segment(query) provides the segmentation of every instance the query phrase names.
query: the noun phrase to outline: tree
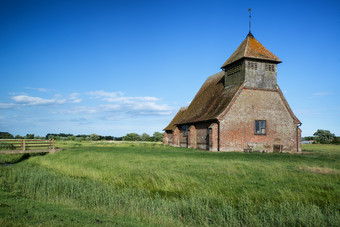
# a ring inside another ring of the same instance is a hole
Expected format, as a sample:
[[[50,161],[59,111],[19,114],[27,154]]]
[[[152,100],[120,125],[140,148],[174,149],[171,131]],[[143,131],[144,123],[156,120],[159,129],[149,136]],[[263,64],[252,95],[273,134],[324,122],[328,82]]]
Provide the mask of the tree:
[[[163,134],[159,132],[154,132],[153,137],[152,138],[154,142],[159,142],[163,141]]]
[[[76,139],[76,137],[74,136],[70,136],[69,135],[68,140],[73,141],[77,140]]]
[[[151,141],[151,137],[146,133],[143,133],[141,136],[141,140],[144,141]]]
[[[34,139],[34,134],[25,134],[27,135],[23,138],[28,139]]]
[[[14,139],[14,136],[11,134],[7,132],[0,132],[0,139]]]
[[[94,133],[90,135],[90,140],[94,141],[98,141],[100,138],[100,136],[96,134],[94,134]]]
[[[335,137],[333,141],[331,142],[335,144],[340,144],[340,137]]]
[[[128,135],[127,133],[125,137],[123,137],[124,142],[125,141],[141,141],[141,139],[140,135],[139,135],[136,133],[128,133]]]
[[[317,143],[318,142],[322,144],[328,144],[332,142],[334,140],[335,136],[335,135],[328,130],[317,129],[319,130],[312,135],[316,136]]]

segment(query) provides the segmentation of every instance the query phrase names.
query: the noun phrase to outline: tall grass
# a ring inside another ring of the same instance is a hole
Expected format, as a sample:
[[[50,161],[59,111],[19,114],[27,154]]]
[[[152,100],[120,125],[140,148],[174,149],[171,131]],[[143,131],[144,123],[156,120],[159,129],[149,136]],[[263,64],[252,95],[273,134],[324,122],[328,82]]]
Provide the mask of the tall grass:
[[[98,146],[81,144],[81,146],[73,144],[71,149],[41,157],[35,157],[11,167],[1,167],[1,185],[3,190],[11,191],[29,198],[61,204],[88,210],[98,211],[120,217],[130,217],[142,223],[153,225],[219,225],[234,226],[245,225],[260,226],[264,225],[281,226],[301,225],[316,226],[337,226],[340,220],[340,207],[339,164],[337,160],[339,151],[333,151],[326,155],[316,151],[303,155],[283,154],[214,153],[148,144],[102,144]],[[333,171],[318,172],[313,170],[317,167]]]

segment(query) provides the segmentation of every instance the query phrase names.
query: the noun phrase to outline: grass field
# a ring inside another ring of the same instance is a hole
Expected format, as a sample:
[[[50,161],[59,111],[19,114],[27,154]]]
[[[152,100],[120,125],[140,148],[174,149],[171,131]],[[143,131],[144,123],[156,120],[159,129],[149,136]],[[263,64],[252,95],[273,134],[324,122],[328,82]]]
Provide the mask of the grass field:
[[[57,146],[65,148],[60,152],[43,156],[37,155],[27,158],[19,156],[0,155],[0,162],[8,164],[0,166],[0,226],[40,225],[89,226],[95,225],[122,226],[245,226],[340,226],[340,145],[303,145],[304,154],[270,154],[248,153],[214,153],[189,149],[175,148],[153,143],[120,143],[60,142]],[[13,161],[17,164],[7,165]]]

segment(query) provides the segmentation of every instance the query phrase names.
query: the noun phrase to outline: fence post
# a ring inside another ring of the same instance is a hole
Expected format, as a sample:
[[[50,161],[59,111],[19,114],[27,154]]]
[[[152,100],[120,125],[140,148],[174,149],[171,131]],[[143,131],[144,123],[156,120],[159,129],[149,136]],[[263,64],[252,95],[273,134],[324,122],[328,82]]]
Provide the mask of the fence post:
[[[22,144],[23,150],[24,152],[26,149],[25,139],[22,140],[23,144],[22,142],[23,146]]]
[[[56,152],[55,151],[54,138],[52,140],[52,152]]]

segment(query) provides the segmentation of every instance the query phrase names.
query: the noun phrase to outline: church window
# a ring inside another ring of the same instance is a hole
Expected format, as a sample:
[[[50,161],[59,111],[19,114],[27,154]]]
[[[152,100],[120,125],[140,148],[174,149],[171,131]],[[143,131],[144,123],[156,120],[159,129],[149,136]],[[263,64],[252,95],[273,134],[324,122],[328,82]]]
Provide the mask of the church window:
[[[240,71],[241,69],[241,64],[236,64],[238,65],[233,65],[231,68],[227,69],[227,75],[231,75]]]
[[[275,66],[272,64],[266,64],[265,66],[265,70],[268,71],[275,72]]]
[[[264,120],[255,120],[255,134],[258,135],[266,135],[266,121]]]
[[[186,136],[188,135],[188,125],[182,125],[181,127],[181,131],[185,137]]]
[[[252,69],[257,70],[257,63],[255,62],[248,61],[247,63],[247,67],[248,69]]]

